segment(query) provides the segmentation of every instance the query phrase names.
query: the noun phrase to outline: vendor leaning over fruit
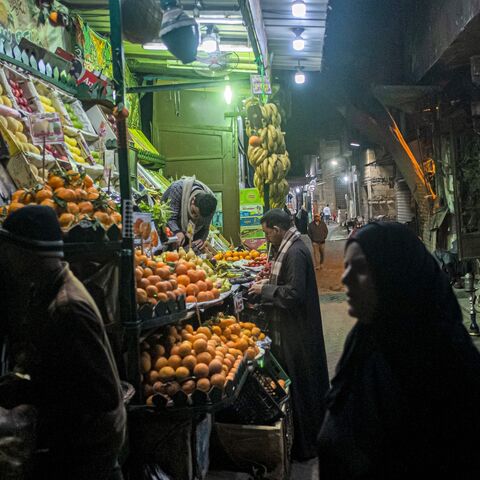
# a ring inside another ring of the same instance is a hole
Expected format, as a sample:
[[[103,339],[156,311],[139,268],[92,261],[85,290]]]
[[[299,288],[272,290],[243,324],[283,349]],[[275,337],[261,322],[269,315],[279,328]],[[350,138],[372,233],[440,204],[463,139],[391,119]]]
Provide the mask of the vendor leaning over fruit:
[[[293,408],[294,438],[292,456],[295,460],[303,461],[317,456],[316,441],[323,419],[326,407],[324,398],[329,387],[328,373],[318,292],[312,258],[297,229],[291,226],[291,218],[283,210],[276,209],[268,211],[261,220],[262,227],[267,239],[275,251],[269,278],[258,281],[251,286],[250,291],[253,300],[262,304],[269,323],[269,335],[272,339],[272,352],[286,370],[292,381],[290,394]]]
[[[41,452],[32,478],[55,480],[120,480],[122,476],[117,460],[124,438],[126,416],[118,373],[100,313],[88,292],[63,261],[63,248],[62,233],[54,210],[48,207],[28,205],[11,214],[0,229],[0,247],[3,254],[0,263],[1,271],[12,287],[9,294],[14,300],[15,312],[9,311],[10,323],[16,325],[10,331],[14,371],[29,376],[18,399],[18,403],[34,405],[38,410],[38,426],[37,451]]]
[[[202,249],[208,236],[211,222],[216,209],[217,203],[216,197],[213,193],[206,185],[192,177],[185,177],[177,181],[173,182],[163,195],[162,202],[170,201],[170,206],[172,213],[167,225],[177,238],[177,247],[181,246],[188,241],[189,231],[192,236],[192,246],[197,249]]]

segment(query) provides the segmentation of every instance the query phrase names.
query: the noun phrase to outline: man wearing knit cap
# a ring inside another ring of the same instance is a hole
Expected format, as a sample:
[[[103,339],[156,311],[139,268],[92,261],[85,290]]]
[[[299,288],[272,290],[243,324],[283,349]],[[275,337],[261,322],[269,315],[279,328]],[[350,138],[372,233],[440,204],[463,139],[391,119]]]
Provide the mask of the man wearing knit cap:
[[[62,233],[55,213],[49,207],[27,206],[9,215],[0,229],[0,247],[2,251],[0,266],[5,272],[14,297],[25,305],[23,318],[15,317],[15,325],[25,325],[22,355],[15,354],[15,371],[29,375],[31,379],[31,395],[25,402],[37,406],[39,413],[38,448],[44,451],[35,478],[82,480],[110,480],[123,478],[116,462],[123,443],[126,418],[118,374],[100,314],[93,300],[83,285],[72,273],[63,259]]]

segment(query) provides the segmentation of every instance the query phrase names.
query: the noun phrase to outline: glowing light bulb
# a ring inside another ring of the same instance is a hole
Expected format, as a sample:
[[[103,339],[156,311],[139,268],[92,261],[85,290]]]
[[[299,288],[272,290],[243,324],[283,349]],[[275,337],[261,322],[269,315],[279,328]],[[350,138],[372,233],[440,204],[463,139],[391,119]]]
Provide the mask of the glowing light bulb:
[[[295,0],[292,4],[292,15],[295,17],[305,17],[306,13],[306,5],[303,0]]]
[[[232,102],[233,96],[233,91],[230,85],[226,85],[224,92],[224,97],[225,101],[229,106]]]
[[[305,41],[302,37],[298,37],[294,39],[292,43],[293,49],[297,51],[301,51],[304,50],[305,46]]]
[[[295,73],[295,83],[298,84],[304,84],[306,79],[306,77],[303,71],[299,70]]]

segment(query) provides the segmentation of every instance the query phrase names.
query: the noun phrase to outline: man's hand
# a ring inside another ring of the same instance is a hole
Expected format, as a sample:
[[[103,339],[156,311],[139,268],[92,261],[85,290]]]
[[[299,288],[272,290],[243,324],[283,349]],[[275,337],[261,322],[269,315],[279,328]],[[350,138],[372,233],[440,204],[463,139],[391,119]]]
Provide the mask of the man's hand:
[[[205,241],[199,239],[192,242],[192,247],[197,248],[195,249],[202,250],[204,248],[205,242]]]
[[[267,279],[263,279],[252,284],[249,290],[249,294],[258,295],[260,295],[262,291],[263,287],[268,281]]]
[[[181,232],[177,232],[176,234],[177,240],[176,244],[178,248],[179,247],[183,245],[185,241],[185,234]]]

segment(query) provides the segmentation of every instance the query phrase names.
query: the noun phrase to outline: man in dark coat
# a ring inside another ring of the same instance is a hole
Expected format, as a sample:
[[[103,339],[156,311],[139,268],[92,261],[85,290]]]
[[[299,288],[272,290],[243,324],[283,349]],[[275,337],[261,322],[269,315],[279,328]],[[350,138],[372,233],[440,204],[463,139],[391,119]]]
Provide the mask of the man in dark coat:
[[[308,235],[312,243],[313,250],[314,254],[315,264],[315,269],[320,269],[324,262],[325,254],[325,243],[328,236],[328,227],[319,214],[315,214],[314,221],[309,224],[308,229]]]
[[[44,452],[39,456],[34,478],[54,480],[120,480],[122,476],[117,460],[124,441],[126,416],[118,372],[100,313],[91,296],[63,260],[63,248],[62,233],[54,210],[40,206],[27,206],[9,215],[0,229],[0,244],[3,254],[0,265],[10,287],[10,295],[17,300],[22,315],[15,317],[15,328],[24,332],[22,344],[15,347],[13,371],[30,376],[21,403],[33,404],[39,410],[37,448]]]
[[[325,410],[324,397],[329,387],[329,383],[317,284],[311,256],[295,227],[290,227],[290,220],[283,210],[276,209],[268,212],[261,221],[267,240],[272,244],[276,251],[272,266],[270,279],[254,283],[249,291],[264,305],[269,323],[269,333],[272,338],[272,352],[286,370],[292,381],[290,393],[293,407],[294,433],[293,458],[297,460],[305,460],[316,457],[316,438],[323,420]]]

